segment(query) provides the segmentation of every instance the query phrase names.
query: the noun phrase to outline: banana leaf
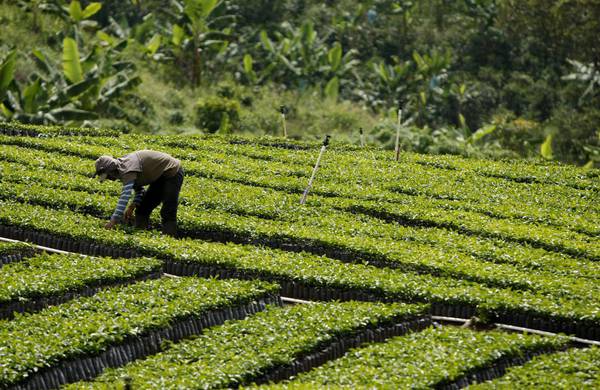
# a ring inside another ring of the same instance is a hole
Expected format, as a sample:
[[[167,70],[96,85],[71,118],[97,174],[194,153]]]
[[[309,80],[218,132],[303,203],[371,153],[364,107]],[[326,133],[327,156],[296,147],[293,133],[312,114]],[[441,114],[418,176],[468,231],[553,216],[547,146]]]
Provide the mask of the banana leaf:
[[[67,79],[72,83],[77,83],[83,81],[83,73],[80,61],[79,52],[77,47],[77,43],[71,38],[64,38],[63,47],[63,69],[66,80]]]
[[[123,81],[119,83],[114,85],[101,93],[100,102],[106,102],[113,98],[117,97],[119,95],[124,91],[133,88],[137,86],[141,83],[141,77],[136,76],[132,78],[127,78]]]
[[[91,2],[82,12],[82,17],[83,19],[87,19],[89,18],[98,12],[99,12],[102,7],[102,4],[98,2]]]
[[[16,66],[16,50],[12,50],[0,66],[0,98],[3,96],[6,90],[12,82],[14,78],[14,73]]]
[[[23,99],[24,111],[28,113],[36,112],[37,108],[37,103],[36,105],[38,95],[41,90],[41,83],[39,77],[30,85],[24,89],[23,94]]]
[[[56,80],[59,75],[54,66],[49,63],[44,53],[39,49],[33,49],[32,52],[35,63],[40,70],[50,77],[51,80]]]
[[[49,114],[60,121],[78,121],[89,120],[98,118],[98,114],[94,112],[71,108],[64,107],[56,109],[50,111]]]

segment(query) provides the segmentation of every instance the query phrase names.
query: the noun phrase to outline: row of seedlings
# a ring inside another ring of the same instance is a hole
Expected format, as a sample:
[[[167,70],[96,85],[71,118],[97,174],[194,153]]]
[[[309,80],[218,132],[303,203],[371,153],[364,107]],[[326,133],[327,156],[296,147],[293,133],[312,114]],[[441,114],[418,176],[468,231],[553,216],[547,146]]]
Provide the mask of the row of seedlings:
[[[470,234],[528,243],[551,250],[596,259],[599,255],[590,241],[595,239],[586,234],[565,230],[556,226],[549,226],[535,225],[517,220],[508,221],[504,219],[497,219],[480,212],[457,211],[445,209],[438,212],[430,210],[431,205],[427,204],[411,211],[414,207],[404,207],[404,211],[393,211],[400,206],[391,205],[387,208],[393,212],[384,214],[386,218],[396,221],[402,221],[410,225],[421,225],[442,227],[455,229]],[[186,167],[189,174],[194,174],[196,168],[188,163]],[[207,163],[197,164],[199,170],[206,170]],[[382,215],[382,213],[372,209],[371,214]],[[356,210],[368,211],[359,204]],[[592,226],[588,233],[594,234],[595,230]],[[234,174],[240,176],[239,168]],[[221,172],[222,167],[218,167]],[[418,216],[415,211],[419,211]]]
[[[415,207],[414,202],[410,205],[401,206],[395,205],[386,206],[385,213],[360,204],[356,205],[354,201],[343,201],[345,206],[337,205],[333,202],[332,207],[336,207],[351,211],[361,211],[390,220],[408,225],[445,227],[453,229],[480,237],[493,237],[503,240],[507,239],[516,242],[523,242],[553,250],[594,258],[597,257],[594,251],[589,249],[595,247],[589,244],[593,237],[575,232],[563,232],[555,227],[535,226],[533,238],[531,234],[531,225],[517,221],[509,223],[505,220],[493,218],[481,213],[469,212],[460,212],[444,209],[439,212],[430,210],[431,205]],[[298,214],[298,208],[296,204],[290,212],[285,208],[278,207],[279,214],[292,215]],[[596,223],[588,226],[586,234],[594,234]],[[261,202],[261,210],[266,202]],[[237,210],[244,210],[244,207],[238,207]],[[552,215],[556,213],[546,213],[544,215]],[[573,220],[572,215],[567,220]],[[219,204],[213,202],[214,206]],[[274,202],[278,204],[282,202]]]
[[[325,299],[352,299],[431,302],[433,314],[466,318],[476,315],[489,322],[496,322],[500,319],[510,324],[554,332],[562,332],[600,341],[600,320],[594,306],[581,299],[558,299],[530,292],[487,287],[476,283],[443,277],[402,272],[360,264],[347,264],[326,257],[249,246],[160,237],[152,233],[138,233],[131,235],[117,231],[110,232],[101,228],[101,220],[64,211],[52,210],[24,204],[3,202],[8,211],[0,217],[0,230],[10,234],[50,234],[72,240],[88,240],[102,247],[130,248],[146,255],[165,260],[168,273],[213,275],[222,274],[237,277],[252,277],[282,282],[287,295],[298,298]]]
[[[506,162],[474,159],[470,158],[466,159],[458,156],[435,156],[404,153],[401,162],[404,164],[411,163],[440,170],[461,171],[468,173],[475,173],[481,176],[501,179],[518,183],[537,183],[570,186],[577,189],[598,189],[593,180],[598,176],[598,170],[586,170],[576,167],[545,163],[541,164],[516,161]],[[233,143],[226,139],[218,137],[192,137],[186,136],[185,138],[174,136],[162,137],[158,136],[122,135],[118,140],[122,143],[156,142],[162,139],[165,144],[191,149],[197,149],[199,144],[203,147],[207,144],[218,144],[221,149],[228,144],[237,147],[241,143]],[[340,146],[335,146],[336,150],[343,153],[354,161],[387,168],[388,171],[392,171],[395,165],[390,164],[389,154],[372,150],[364,157],[356,154],[356,148]],[[299,153],[306,155],[310,160],[316,144],[312,143],[305,148],[305,153],[298,149],[285,154],[297,157]],[[267,146],[270,153],[274,151],[268,145],[257,145],[251,142],[250,148],[254,149],[260,146]],[[101,145],[110,145],[110,139],[101,139]],[[549,170],[552,174],[548,174]]]
[[[57,306],[53,306],[33,314],[16,316],[12,321],[0,321],[0,348],[3,352],[0,367],[0,387],[10,387],[16,389],[43,389],[54,388],[67,383],[93,378],[109,367],[117,367],[160,351],[167,341],[176,341],[200,333],[206,328],[221,324],[228,320],[237,320],[263,310],[270,304],[281,304],[277,285],[254,281],[224,281],[212,279],[188,278],[163,278],[103,290],[90,297],[79,298]]]
[[[377,228],[361,229],[361,235],[374,235],[378,242],[382,234],[390,236],[396,235],[393,240],[398,242],[398,237],[410,237],[411,241],[434,244],[445,251],[457,251],[485,260],[515,266],[527,272],[522,276],[520,286],[531,286],[530,273],[540,271],[548,271],[555,275],[573,276],[577,278],[593,278],[598,272],[598,265],[592,262],[534,248],[525,248],[521,245],[509,244],[500,240],[493,240],[465,235],[443,229],[418,229],[395,225],[377,224]],[[284,215],[284,221],[295,221],[289,218],[298,214],[293,207],[298,207],[297,200],[275,194],[266,196],[265,190],[252,191],[252,188],[235,189],[207,179],[194,179],[189,183],[191,188],[185,190],[182,202],[185,209],[191,208],[206,215],[206,208],[215,209],[223,212],[269,219],[281,219],[280,215]],[[112,199],[96,195],[90,196],[83,194],[75,196],[66,192],[58,199],[42,186],[63,189],[62,175],[48,172],[42,180],[43,186],[31,183],[15,184],[2,188],[1,197],[48,205],[74,208],[96,215],[108,215]],[[329,224],[335,224],[336,232],[343,226],[352,226],[353,231],[364,226],[351,223],[350,217],[341,213],[329,212],[325,223],[317,208],[310,208],[304,213],[314,217],[303,216],[300,222],[304,225],[312,226],[319,226],[321,231],[327,229]],[[86,178],[71,183],[77,190],[98,191],[96,187]],[[38,178],[41,174],[35,175],[28,171],[18,178],[27,177]],[[518,279],[514,274],[504,278],[514,284]],[[251,194],[256,196],[256,202],[243,202]],[[346,207],[341,204],[331,203],[332,207]],[[567,284],[561,281],[557,285],[563,286]],[[493,275],[498,274],[497,270],[491,270]],[[288,247],[292,238],[286,239]],[[306,243],[302,243],[301,248],[307,248]],[[352,258],[357,258],[358,254],[354,253]],[[191,201],[187,198],[202,199]],[[119,189],[114,188],[115,196]],[[103,187],[101,193],[107,193]],[[249,195],[243,197],[240,192]],[[67,203],[74,199],[76,203]],[[373,261],[372,254],[368,260]]]
[[[231,322],[207,330],[197,338],[179,343],[160,353],[115,370],[108,370],[92,382],[82,382],[71,385],[68,389],[118,388],[128,383],[133,388],[232,388],[258,381],[266,381],[289,377],[340,357],[349,349],[366,343],[379,342],[391,337],[426,328],[431,322],[426,305],[419,305],[347,302],[343,303],[319,303],[308,305],[287,306],[282,308],[272,307],[242,321]]]
[[[34,254],[35,250],[32,246],[22,243],[18,243],[4,242],[0,241],[0,270],[3,265],[24,260],[26,258]]]
[[[38,311],[48,306],[63,303],[80,296],[90,296],[96,293],[102,288],[149,279],[158,278],[162,275],[162,262],[155,259],[145,258],[127,259],[92,258],[75,255],[69,255],[40,253],[23,261],[9,264],[0,269],[0,319],[12,318],[17,313]]]
[[[36,137],[48,137],[71,136],[78,136],[117,137],[122,134],[120,131],[112,129],[81,128],[58,126],[36,125],[24,124],[17,122],[0,122],[0,134],[11,136]]]
[[[589,348],[569,350],[535,357],[522,366],[508,368],[506,375],[487,382],[472,386],[473,389],[481,390],[490,389],[540,388],[553,389],[600,389],[600,348],[595,346]]]
[[[252,161],[241,161],[231,160],[229,156],[223,156],[221,150],[213,156],[204,152],[200,155],[194,156],[183,150],[166,150],[183,159],[188,173],[202,176],[219,177],[235,181],[254,180],[261,186],[268,186],[274,183],[281,183],[275,187],[284,190],[291,190],[296,193],[301,192],[310,171],[308,165],[304,171],[295,170],[288,170],[289,163],[274,167],[271,162],[262,165],[252,164]],[[350,185],[353,181],[347,177],[350,172],[345,172],[341,176],[345,178],[344,183],[330,182],[340,175],[334,175],[330,180],[324,179],[319,186],[321,190],[328,189],[324,195],[356,198],[357,194],[364,194],[360,197],[366,200],[387,201],[394,199],[394,194],[381,186],[387,187],[392,183],[397,186],[398,178],[390,179],[382,183],[374,183],[367,188],[364,184],[364,177],[367,173],[356,177],[357,185]],[[579,209],[589,202],[589,195],[576,193],[560,194],[561,186],[551,191],[542,188],[543,204],[550,202],[554,205],[552,214],[548,208],[543,208],[538,212],[540,205],[539,201],[526,203],[524,207],[535,207],[534,214],[543,223],[549,214],[555,215],[563,210],[565,205],[569,204],[569,210]],[[507,193],[506,187],[492,184],[487,185],[495,190],[493,194],[481,194],[481,184],[474,177],[472,185],[479,189],[465,189],[465,178],[461,175],[462,181],[454,186],[461,188],[460,195],[466,190],[473,195],[471,200],[480,199],[497,199],[498,193],[505,193],[503,204],[512,199],[532,198],[539,199],[538,191],[533,190],[522,193],[517,192],[513,189]],[[460,196],[441,193],[431,195],[440,199],[422,198],[430,207],[441,201],[442,208],[456,208],[465,202]],[[79,146],[71,145],[71,154],[80,155],[92,160],[100,153],[118,152],[112,148],[92,148],[84,143]],[[52,151],[64,153],[65,144],[50,146],[46,143],[54,141],[32,141],[28,143],[21,141],[22,146],[34,147],[45,146]],[[414,189],[415,182],[424,174],[417,171],[405,178],[406,186]],[[552,226],[559,229],[570,223],[569,212]],[[512,215],[515,207],[511,206],[500,209],[494,208],[496,213]],[[435,180],[443,181],[445,188],[457,177],[455,173],[447,178]],[[482,213],[489,214],[488,206],[495,206],[496,200],[490,204],[486,203]],[[398,200],[401,204],[415,197],[401,196]],[[296,183],[287,188],[285,183],[291,180]],[[189,161],[192,157],[198,157],[203,159],[198,161]],[[514,222],[524,221],[521,214]],[[430,180],[426,180],[427,188],[431,187]],[[123,146],[121,142],[116,146],[120,150]],[[531,215],[527,214],[525,221],[531,219]],[[265,177],[264,172],[274,173]],[[128,149],[123,149],[121,153],[127,153]],[[448,199],[455,199],[455,202],[448,202]],[[381,176],[379,170],[376,176]],[[393,191],[399,193],[398,188]],[[247,173],[244,178],[243,172]]]
[[[494,286],[538,291],[561,296],[585,297],[589,295],[589,279],[583,279],[576,275],[572,277],[560,275],[546,270],[518,270],[511,264],[495,264],[475,259],[468,255],[449,251],[447,247],[439,248],[427,244],[386,239],[378,235],[353,237],[348,237],[344,232],[343,226],[353,226],[354,233],[366,229],[373,230],[371,222],[360,225],[352,225],[353,220],[344,214],[335,216],[337,231],[332,231],[325,226],[315,231],[314,224],[298,225],[281,222],[275,223],[257,218],[227,215],[223,212],[192,210],[184,206],[180,213],[183,229],[188,236],[254,244],[265,244],[272,247],[282,247],[287,250],[305,250],[347,261],[366,261],[381,266],[468,279]],[[87,212],[94,210],[93,215],[102,215],[110,213],[109,197],[99,195],[90,195],[84,198],[77,193],[61,190],[39,192],[44,190],[43,186],[29,185],[18,185],[2,190],[4,195],[8,194],[21,201],[28,201],[54,207],[66,207]],[[387,249],[386,253],[381,252],[382,242]],[[533,250],[526,253],[533,258]],[[420,258],[413,255],[416,251],[420,254]],[[227,220],[226,224],[214,222]],[[90,199],[94,199],[94,203],[88,204]],[[404,237],[405,230],[399,232]],[[450,240],[461,242],[465,240]],[[62,194],[57,198],[56,193]]]
[[[481,332],[463,328],[452,327],[436,328],[432,327],[421,332],[394,338],[386,342],[352,350],[343,357],[280,384],[269,384],[260,387],[276,389],[311,388],[355,388],[384,386],[388,388],[418,388],[459,389],[471,384],[502,376],[508,367],[520,365],[538,355],[566,348],[567,338],[547,337],[491,331]]]

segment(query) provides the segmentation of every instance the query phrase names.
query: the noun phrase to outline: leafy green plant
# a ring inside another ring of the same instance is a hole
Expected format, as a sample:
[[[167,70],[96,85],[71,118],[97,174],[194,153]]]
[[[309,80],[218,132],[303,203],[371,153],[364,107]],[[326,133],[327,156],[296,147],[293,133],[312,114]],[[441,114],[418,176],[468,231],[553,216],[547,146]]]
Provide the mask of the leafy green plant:
[[[155,330],[167,328],[178,320],[201,315],[208,311],[237,305],[275,293],[278,286],[262,282],[224,281],[193,278],[155,280],[107,289],[91,297],[82,298],[26,316],[19,316],[11,321],[1,321],[0,326],[0,342],[4,351],[3,364],[0,370],[0,384],[7,386],[26,378],[42,368],[52,367],[62,361],[99,354],[113,345],[121,343],[128,338],[143,336]],[[116,318],[113,313],[121,313]]]
[[[192,87],[198,87],[202,81],[205,73],[211,65],[215,65],[215,56],[227,48],[232,35],[231,26],[233,19],[233,15],[221,15],[216,11],[222,8],[222,1],[216,0],[174,0],[169,5],[167,20],[154,22],[157,26],[152,29],[154,33],[151,38],[146,44],[144,49],[149,56],[159,61],[171,63],[190,81]],[[146,17],[150,18],[152,14]]]
[[[260,36],[262,47],[268,55],[261,59],[258,72],[260,80],[267,78],[289,85],[298,85],[302,90],[309,86],[321,84],[321,80],[326,80],[322,85],[324,95],[336,101],[341,89],[355,79],[355,69],[359,62],[355,59],[356,51],[348,50],[344,53],[341,43],[336,41],[330,48],[326,45],[327,37],[320,37],[311,22],[305,22],[299,28],[295,28],[289,23],[282,23],[281,30],[274,33],[275,39],[274,41],[265,30],[261,31]],[[245,64],[246,73],[254,70]]]
[[[360,349],[355,349],[340,359],[327,363],[323,366],[309,372],[301,374],[296,378],[280,385],[272,385],[267,388],[291,388],[352,385],[353,386],[369,386],[383,379],[386,385],[399,388],[427,388],[450,384],[469,374],[507,362],[512,358],[518,358],[545,351],[558,349],[565,346],[567,340],[563,338],[546,338],[539,336],[505,333],[493,331],[479,333],[471,330],[448,327],[440,329],[431,328],[421,332],[393,339],[383,344],[376,344]]]
[[[553,354],[547,354],[535,357],[530,361],[521,366],[509,368],[506,374],[499,378],[473,386],[472,389],[496,389],[500,388],[535,387],[540,388],[544,387],[551,388],[593,388],[598,385],[600,374],[597,362],[600,357],[600,349],[596,346],[583,349],[573,349]]]
[[[16,54],[12,53],[5,61],[2,67],[2,85],[8,86],[3,90],[6,98],[0,107],[1,113],[5,118],[28,123],[60,123],[71,122],[80,123],[85,120],[98,118],[99,114],[117,116],[125,115],[115,102],[124,94],[137,86],[142,81],[136,74],[134,65],[126,61],[119,61],[121,51],[126,47],[127,41],[119,41],[105,34],[100,34],[103,44],[96,45],[87,56],[81,59],[77,43],[71,38],[65,38],[63,42],[62,72],[50,62],[41,50],[34,50],[32,54],[40,72],[33,75],[28,85],[21,85],[14,81],[14,63]]]
[[[83,9],[79,0],[71,0],[68,6],[64,5],[64,1],[60,0],[36,0],[31,6],[35,12],[39,9],[45,12],[57,15],[67,23],[69,27],[65,33],[74,36],[78,44],[82,42],[82,30],[94,30],[99,27],[98,23],[91,18],[102,9],[102,3],[98,2],[90,2]]]
[[[540,153],[542,157],[546,159],[551,160],[554,158],[553,154],[552,143],[554,136],[555,135],[551,134],[546,137],[546,138],[544,142],[540,147]]]
[[[196,107],[196,126],[202,129],[206,129],[209,133],[222,132],[231,126],[235,128],[239,127],[240,109],[239,101],[222,97],[213,96],[198,100]]]
[[[191,387],[216,388],[229,387],[249,382],[272,369],[292,364],[303,356],[316,351],[347,336],[354,337],[369,328],[381,328],[388,324],[409,322],[413,318],[425,315],[426,306],[398,304],[387,305],[375,303],[348,302],[344,303],[320,303],[281,308],[272,307],[242,321],[232,322],[208,330],[196,339],[180,343],[161,353],[118,369],[108,371],[90,383],[79,382],[72,385],[72,389],[118,387],[123,385],[123,378],[128,377],[132,386],[146,387],[157,381],[170,384],[172,388]]]

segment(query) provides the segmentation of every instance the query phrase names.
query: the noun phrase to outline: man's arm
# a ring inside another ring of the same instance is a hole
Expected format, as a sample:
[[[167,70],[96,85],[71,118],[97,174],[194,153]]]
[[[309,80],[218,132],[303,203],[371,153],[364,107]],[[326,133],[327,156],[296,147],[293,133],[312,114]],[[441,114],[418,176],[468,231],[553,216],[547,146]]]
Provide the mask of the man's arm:
[[[124,217],[125,221],[126,221],[130,220],[133,216],[134,210],[141,204],[145,191],[143,187],[141,186],[134,186],[135,196],[133,201],[129,206],[125,212]]]
[[[122,220],[125,209],[130,199],[132,190],[134,186],[134,182],[130,181],[123,185],[122,192],[119,199],[116,207],[110,219],[110,222],[107,223],[105,227],[109,229],[113,227]]]
[[[139,206],[140,205],[142,200],[145,193],[144,187],[140,186],[136,186],[135,188],[134,186],[135,194],[135,195],[133,203],[134,204],[137,206]]]

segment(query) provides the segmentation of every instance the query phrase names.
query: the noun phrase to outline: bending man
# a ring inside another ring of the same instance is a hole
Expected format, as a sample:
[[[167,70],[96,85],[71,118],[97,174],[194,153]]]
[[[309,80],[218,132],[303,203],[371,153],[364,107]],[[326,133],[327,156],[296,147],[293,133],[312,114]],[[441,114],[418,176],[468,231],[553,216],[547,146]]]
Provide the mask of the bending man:
[[[184,176],[180,161],[165,153],[148,150],[140,150],[117,159],[105,155],[98,158],[95,163],[96,175],[102,180],[120,180],[123,184],[122,192],[114,212],[105,227],[111,229],[124,218],[129,220],[135,211],[135,226],[144,229],[148,227],[151,212],[161,203],[162,233],[173,236],[177,236],[177,211],[180,191]],[[132,190],[136,191],[133,202],[127,207],[132,194]],[[148,191],[143,189],[145,185],[149,185]]]

